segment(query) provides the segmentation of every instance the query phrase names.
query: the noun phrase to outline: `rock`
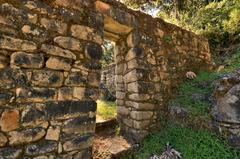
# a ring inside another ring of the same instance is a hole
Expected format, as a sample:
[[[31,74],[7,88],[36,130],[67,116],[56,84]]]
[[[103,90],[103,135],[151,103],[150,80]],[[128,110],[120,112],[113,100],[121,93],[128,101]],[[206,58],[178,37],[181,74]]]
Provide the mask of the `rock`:
[[[16,67],[14,66],[25,68],[39,68],[43,67],[44,63],[44,58],[42,54],[30,54],[23,52],[16,52],[11,55],[11,66]]]
[[[32,72],[32,76],[31,81],[34,86],[53,87],[61,87],[63,83],[63,73],[58,71],[42,70],[35,70]]]
[[[83,47],[80,41],[74,38],[68,37],[64,37],[60,36],[55,38],[54,37],[54,42],[58,44],[60,46],[66,49],[69,49],[70,50],[82,52],[83,51]]]
[[[228,139],[228,143],[229,141],[230,145],[236,148],[240,149],[240,136],[234,135],[230,136]]]
[[[144,56],[144,52],[142,48],[136,47],[132,48],[128,51],[128,52],[125,58],[126,61],[129,61],[135,58],[142,58]]]
[[[59,21],[55,19],[53,19],[41,18],[40,23],[48,30],[57,31],[58,33],[63,35],[64,34],[67,32],[67,24],[61,21]]]
[[[71,60],[57,57],[51,57],[47,60],[46,65],[46,67],[54,70],[64,70],[69,71],[71,69],[71,65],[72,61]]]
[[[72,100],[73,98],[73,88],[71,87],[61,87],[58,91],[58,99],[59,101]]]
[[[130,117],[135,120],[148,120],[152,118],[153,116],[153,112],[151,111],[131,111],[130,113]]]
[[[95,118],[83,117],[79,117],[74,119],[70,119],[66,121],[65,120],[62,130],[62,132],[69,134],[85,134],[94,133],[95,129]]]
[[[19,115],[19,111],[17,110],[5,110],[2,114],[0,122],[1,130],[5,132],[11,131],[16,129],[19,128],[19,119],[20,119]]]
[[[72,25],[71,28],[71,32],[72,36],[77,38],[80,39],[88,41],[91,41],[96,43],[100,45],[101,45],[103,41],[102,37],[98,35],[94,29],[86,26],[78,25]]]
[[[9,59],[5,56],[0,54],[0,69],[2,69],[9,65]]]
[[[150,95],[148,94],[139,94],[133,93],[135,94],[131,94],[129,95],[129,99],[130,99],[134,101],[145,101],[149,99],[150,99]]]
[[[15,159],[19,158],[22,153],[22,150],[17,148],[9,147],[4,147],[6,148],[1,148],[0,151],[0,159]]]
[[[9,92],[0,92],[0,104],[2,104],[2,105],[7,103],[10,102],[11,98],[13,97],[13,93]]]
[[[58,126],[52,126],[48,128],[47,133],[45,139],[48,140],[53,140],[58,141],[59,140],[60,132],[60,127]]]
[[[135,109],[140,110],[154,110],[155,109],[155,105],[150,103],[140,103],[138,102],[126,101],[126,105]]]
[[[86,88],[82,87],[74,87],[73,92],[73,97],[79,99],[79,100],[83,100],[85,96]]]
[[[30,41],[23,40],[14,38],[7,36],[6,37],[5,35],[0,37],[0,47],[1,49],[5,49],[13,51],[20,51],[33,52],[37,50],[37,45],[34,43]]]
[[[98,89],[99,85],[101,76],[100,72],[90,72],[88,75],[88,82],[90,86],[97,87]]]
[[[9,144],[11,145],[15,145],[26,144],[37,141],[41,139],[45,136],[46,132],[43,128],[37,127],[39,128],[27,129],[17,131],[13,131],[8,133],[9,137]]]
[[[26,152],[26,154],[31,156],[36,155],[42,155],[52,152],[57,151],[58,147],[58,143],[55,141],[44,141],[34,144],[28,145],[26,148],[25,154]]]
[[[65,50],[59,47],[52,45],[43,44],[41,47],[41,50],[46,53],[51,55],[58,56],[62,57],[76,60],[76,55],[70,51],[69,50]]]
[[[17,102],[22,103],[37,102],[41,102],[52,101],[57,99],[57,91],[55,89],[51,88],[45,88],[31,87],[27,87],[25,88],[17,88],[16,91],[16,98]]]
[[[0,133],[0,147],[4,147],[8,141],[7,137],[2,133]]]
[[[186,118],[188,116],[188,112],[187,109],[181,107],[175,106],[170,106],[169,109],[170,114],[173,116],[175,116],[181,118]]]
[[[63,145],[63,150],[66,152],[76,150],[83,150],[91,146],[92,142],[92,138],[90,136],[86,135],[84,136],[77,136],[72,139],[72,140],[64,142]]]
[[[65,81],[65,85],[68,86],[85,86],[87,82],[86,76],[85,78],[81,73],[77,72],[72,72],[74,73],[70,73],[66,79]]]

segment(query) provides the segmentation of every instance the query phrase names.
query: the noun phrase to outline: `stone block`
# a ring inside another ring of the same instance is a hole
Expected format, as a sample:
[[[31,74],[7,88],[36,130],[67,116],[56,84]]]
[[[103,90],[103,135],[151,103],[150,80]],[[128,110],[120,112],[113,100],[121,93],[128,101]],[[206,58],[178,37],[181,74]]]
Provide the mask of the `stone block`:
[[[77,38],[80,39],[88,41],[91,41],[101,45],[103,42],[103,38],[99,35],[98,35],[94,29],[86,26],[78,25],[72,25],[71,28],[71,34],[72,36]]]
[[[83,7],[91,7],[94,3],[94,1],[92,0],[86,0],[88,1],[84,0],[70,0],[72,1],[66,0],[55,0],[54,3],[56,5],[63,7],[72,8],[78,10],[79,10]]]
[[[101,75],[100,72],[90,72],[88,75],[88,84],[91,86],[95,87],[99,87]]]
[[[9,137],[9,144],[12,145],[17,145],[26,144],[37,141],[41,139],[45,136],[46,132],[43,128],[38,127],[36,128],[30,129],[26,129],[18,131],[12,131],[8,133]]]
[[[8,141],[7,137],[2,133],[0,133],[0,147],[4,147],[7,143]]]
[[[0,54],[0,69],[6,68],[10,63],[9,60],[10,62],[9,58],[8,58],[5,56]]]
[[[137,110],[144,110],[142,111],[147,110],[155,110],[156,109],[154,104],[148,103],[142,103],[130,101],[127,101],[125,102],[127,106],[131,107]]]
[[[79,100],[83,100],[85,96],[86,88],[84,87],[74,87],[73,90],[73,97],[79,99]]]
[[[20,158],[22,153],[22,149],[10,147],[6,147],[4,148],[0,148],[0,158],[3,159],[15,159]]]
[[[43,67],[44,63],[44,58],[42,54],[30,54],[23,52],[16,52],[11,55],[11,62],[10,62],[12,67],[16,67],[17,65],[17,67],[28,68],[39,68]]]
[[[57,93],[56,89],[50,88],[46,88],[28,87],[26,88],[17,88],[16,91],[16,101],[20,103],[38,102],[43,102],[56,100],[57,98]]]
[[[57,57],[51,57],[47,60],[46,65],[46,67],[54,70],[62,70],[69,71],[71,69],[71,65],[72,61],[68,59]]]
[[[117,113],[124,116],[128,116],[130,112],[131,111],[127,108],[123,106],[117,106]]]
[[[116,94],[116,98],[119,100],[123,100],[125,98],[126,94],[125,92],[121,92],[117,91]]]
[[[7,103],[10,102],[11,98],[12,100],[13,94],[14,93],[8,92],[0,92],[0,104],[2,104],[2,105]]]
[[[141,38],[138,32],[136,31],[134,31],[128,35],[127,39],[127,43],[128,47],[132,48],[136,46],[140,43],[141,39]]]
[[[76,55],[72,52],[68,50],[63,49],[59,47],[52,45],[43,44],[41,47],[41,50],[46,53],[50,55],[58,56],[62,57],[76,60]]]
[[[71,87],[61,87],[60,89],[59,87],[58,94],[58,101],[71,100],[73,99],[73,88]]]
[[[54,37],[54,42],[58,44],[60,46],[66,49],[76,51],[81,52],[83,51],[83,47],[80,41],[74,38],[70,37],[67,37],[59,36],[55,38]]]
[[[57,102],[47,102],[46,105],[46,113],[48,114],[45,116],[49,118],[47,119],[54,119],[58,118],[63,119],[67,119],[75,117],[80,115],[84,113],[93,112],[97,111],[96,110],[96,102],[92,101],[61,101]]]
[[[1,130],[5,132],[11,131],[16,129],[19,128],[19,119],[20,119],[19,115],[19,111],[17,110],[5,110],[2,114],[0,121]]]
[[[88,88],[85,90],[85,94],[86,98],[90,98],[92,100],[97,101],[95,100],[99,99],[100,94],[99,93],[99,89],[96,89]]]
[[[134,59],[135,58],[139,58],[137,59],[141,58],[140,59],[144,57],[144,50],[143,49],[138,47],[133,47],[135,48],[131,48],[128,52],[125,58],[126,61],[129,61]]]
[[[32,72],[32,76],[31,81],[34,86],[51,87],[61,87],[63,83],[63,73],[58,71],[44,70],[35,70]]]
[[[8,36],[6,36],[4,35],[0,37],[0,47],[1,49],[5,49],[13,51],[20,51],[33,52],[37,50],[37,45],[33,42],[20,39],[18,39]]]
[[[76,136],[71,140],[67,141],[63,143],[63,150],[66,152],[77,150],[83,150],[90,147],[92,144],[92,138],[88,135],[84,135],[86,136]]]
[[[153,112],[151,111],[131,111],[130,116],[132,119],[137,120],[150,120],[153,116]]]
[[[41,142],[29,145],[26,146],[26,148],[25,153],[30,156],[43,155],[47,154],[51,152],[56,152],[58,148],[58,143],[55,141],[43,141]]]
[[[47,133],[45,139],[48,140],[53,140],[58,141],[60,136],[60,127],[58,126],[50,126],[47,131]]]
[[[24,106],[25,107],[23,111],[22,110],[21,123],[24,127],[31,127],[40,126],[40,125],[45,128],[46,127],[48,126],[48,122],[46,120],[44,109],[45,104],[44,104],[35,103]]]
[[[133,127],[134,129],[138,129],[142,130],[143,129],[147,129],[149,126],[150,128],[151,122],[150,120],[144,120],[142,121],[133,121]]]
[[[80,73],[78,72],[71,72],[73,73],[69,73],[68,76],[65,81],[65,85],[68,86],[85,86],[87,82],[86,77]]]
[[[144,76],[143,72],[141,70],[137,70],[135,69],[131,71],[126,74],[125,74],[123,78],[124,78],[124,82],[126,83],[133,82],[137,81],[143,78]]]
[[[130,94],[129,97],[130,100],[137,101],[145,101],[150,99],[150,95],[148,94],[141,94],[133,93],[135,94]]]
[[[84,117],[73,118],[75,119],[70,119],[64,122],[64,124],[62,128],[62,132],[66,133],[67,134],[85,134],[94,133],[95,131],[95,122],[96,118],[90,118],[86,116],[82,116]]]
[[[67,24],[61,21],[54,19],[41,18],[40,22],[42,26],[43,25],[47,30],[55,31],[59,33],[60,34],[65,34],[67,31]]]

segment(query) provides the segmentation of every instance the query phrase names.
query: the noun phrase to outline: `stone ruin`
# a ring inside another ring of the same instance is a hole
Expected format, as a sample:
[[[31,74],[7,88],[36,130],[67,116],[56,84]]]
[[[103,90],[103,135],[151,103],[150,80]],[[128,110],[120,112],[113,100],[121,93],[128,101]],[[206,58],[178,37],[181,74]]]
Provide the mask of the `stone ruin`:
[[[92,139],[95,132],[96,101],[98,97],[101,66],[99,61],[102,55],[102,50],[101,46],[104,38],[116,42],[115,54],[116,92],[118,120],[122,134],[137,143],[156,128],[161,117],[161,112],[165,111],[167,101],[171,97],[172,91],[183,78],[187,70],[196,71],[204,69],[209,69],[211,60],[208,42],[202,37],[174,25],[165,22],[161,19],[152,17],[143,13],[129,9],[121,3],[109,0],[0,0],[0,7],[0,129],[0,158],[8,159],[23,158],[45,159],[50,158],[66,158],[84,159],[91,158]]]

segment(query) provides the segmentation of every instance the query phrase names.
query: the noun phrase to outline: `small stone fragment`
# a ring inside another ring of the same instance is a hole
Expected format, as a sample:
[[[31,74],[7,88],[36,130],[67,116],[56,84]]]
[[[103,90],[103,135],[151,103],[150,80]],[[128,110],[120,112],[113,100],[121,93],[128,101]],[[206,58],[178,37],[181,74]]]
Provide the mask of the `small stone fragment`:
[[[45,139],[48,140],[53,140],[58,141],[59,140],[60,132],[60,127],[56,126],[52,126],[48,128],[47,133]]]
[[[54,70],[64,70],[69,71],[71,69],[71,65],[72,61],[68,59],[61,58],[55,57],[51,57],[47,60],[46,65],[46,67]]]

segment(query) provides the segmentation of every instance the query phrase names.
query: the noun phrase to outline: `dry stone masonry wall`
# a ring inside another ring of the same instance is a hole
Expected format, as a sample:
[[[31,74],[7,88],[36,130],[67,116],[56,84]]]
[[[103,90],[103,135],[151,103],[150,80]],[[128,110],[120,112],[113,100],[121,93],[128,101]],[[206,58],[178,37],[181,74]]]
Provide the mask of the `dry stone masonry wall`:
[[[130,10],[120,3],[112,1],[78,0],[0,0],[0,7],[0,143],[0,158],[8,159],[23,158],[45,159],[50,158],[66,158],[84,159],[91,158],[91,150],[92,140],[95,130],[95,122],[96,100],[98,96],[98,88],[100,81],[101,66],[99,61],[102,55],[101,45],[104,38],[116,42],[115,58],[116,90],[118,117],[122,132],[135,141],[139,141],[150,131],[156,128],[161,113],[165,108],[165,104],[170,96],[172,91],[181,80],[187,70],[196,71],[210,68],[210,55],[207,40],[190,32],[173,25],[139,12]]]

